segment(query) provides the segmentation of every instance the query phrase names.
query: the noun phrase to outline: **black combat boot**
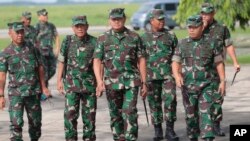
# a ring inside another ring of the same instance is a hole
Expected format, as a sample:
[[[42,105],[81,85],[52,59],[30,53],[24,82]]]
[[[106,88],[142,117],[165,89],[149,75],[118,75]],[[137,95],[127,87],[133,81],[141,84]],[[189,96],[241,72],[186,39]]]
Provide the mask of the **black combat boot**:
[[[169,141],[178,141],[179,139],[179,138],[176,134],[174,130],[174,122],[171,122],[167,121],[166,123],[166,127],[165,138]]]
[[[214,138],[205,138],[204,141],[214,141]]]
[[[190,141],[198,141],[198,138],[191,138]]]
[[[214,131],[215,135],[220,136],[225,136],[225,134],[223,130],[222,130],[220,126],[220,122],[214,122]]]
[[[153,139],[154,141],[158,141],[163,140],[163,131],[161,123],[159,124],[155,124],[154,127],[155,133],[155,137]]]

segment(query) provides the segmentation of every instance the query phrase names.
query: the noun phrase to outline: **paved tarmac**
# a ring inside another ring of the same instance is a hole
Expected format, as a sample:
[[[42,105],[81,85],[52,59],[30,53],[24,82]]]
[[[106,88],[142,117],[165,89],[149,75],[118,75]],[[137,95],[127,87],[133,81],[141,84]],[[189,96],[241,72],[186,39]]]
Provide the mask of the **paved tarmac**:
[[[229,125],[236,124],[246,124],[250,125],[250,95],[250,65],[242,66],[241,72],[237,76],[235,82],[231,87],[231,82],[234,74],[234,70],[232,66],[226,66],[227,84],[227,95],[224,102],[223,107],[224,116],[222,126],[226,133],[226,137],[216,137],[216,141],[229,141]],[[64,97],[58,94],[56,87],[56,77],[52,77],[54,78],[50,82],[50,87],[53,97],[51,100],[52,104],[47,101],[47,102],[42,103],[43,114],[42,127],[42,135],[40,141],[64,141],[63,107],[64,109]],[[108,109],[105,94],[102,97],[98,99],[98,105],[96,121],[96,129],[97,141],[112,141],[112,136],[109,125],[109,113]],[[138,97],[138,113],[139,117],[138,121],[139,125],[139,136],[138,141],[151,141],[154,133],[152,124],[148,127],[146,120],[145,113],[142,102]],[[184,118],[184,111],[180,91],[178,88],[177,95],[178,102],[177,111],[177,120],[175,124],[175,129],[180,138],[180,141],[188,141],[188,138],[186,136],[186,124]],[[5,141],[9,140],[10,135],[9,128],[9,121],[8,108],[4,108],[4,111],[0,111],[0,140]],[[23,137],[24,141],[29,141],[28,133],[28,129],[27,118],[24,114],[25,123],[23,129]],[[78,139],[81,140],[82,132],[82,124],[80,118],[78,120],[79,123],[78,128]],[[150,108],[147,105],[148,113]],[[165,124],[162,125],[165,127]]]

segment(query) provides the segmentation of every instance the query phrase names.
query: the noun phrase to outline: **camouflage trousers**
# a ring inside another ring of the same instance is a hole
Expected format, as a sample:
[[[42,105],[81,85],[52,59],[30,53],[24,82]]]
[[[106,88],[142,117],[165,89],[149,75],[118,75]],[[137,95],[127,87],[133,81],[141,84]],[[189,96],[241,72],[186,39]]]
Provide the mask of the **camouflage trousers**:
[[[111,129],[113,133],[113,138],[114,140],[125,141],[133,141],[137,140],[138,136],[138,120],[137,122],[138,117],[137,113],[137,109],[136,104],[137,106],[137,99],[139,87],[135,87],[134,88],[118,90],[115,90],[107,89],[106,93],[107,97],[110,114],[111,120],[110,118]]]
[[[44,56],[42,56],[42,61],[44,65],[45,79],[46,86],[48,86],[48,81],[53,77],[56,72],[56,59],[54,55],[55,54],[51,54],[47,56],[42,55]]]
[[[183,103],[185,110],[186,116],[185,118],[187,126],[187,134],[189,138],[197,138],[201,133],[201,138],[207,138],[214,137],[213,128],[213,122],[211,118],[211,111],[210,111],[212,103],[212,95],[214,91],[212,85],[206,85],[208,86],[203,87],[196,91],[189,91],[184,85],[182,88]]]
[[[151,113],[151,118],[152,124],[158,124],[163,122],[163,116],[162,103],[163,101],[164,107],[164,119],[167,121],[173,122],[176,121],[176,108],[177,104],[176,97],[176,87],[174,79],[172,78],[173,79],[163,80],[156,80],[148,82],[148,96],[147,96]]]
[[[212,119],[214,122],[218,122],[222,121],[223,115],[222,108],[223,100],[224,102],[224,98],[225,97],[221,96],[221,94],[216,91],[215,91],[212,96],[213,100],[213,103],[211,107],[211,115]],[[215,90],[218,90],[219,84],[220,82],[218,81],[214,81],[216,82],[212,82],[212,84]]]
[[[79,116],[79,115],[80,101],[81,103],[81,110],[83,126],[83,135],[82,139],[85,141],[95,141],[96,139],[95,131],[96,111],[96,106],[97,106],[95,93],[77,93],[71,92],[73,93],[67,93],[65,97],[65,104],[64,117],[65,135],[65,139],[68,141],[76,141],[78,136],[77,131],[77,120]]]
[[[35,141],[39,139],[41,135],[41,129],[42,111],[40,103],[40,96],[36,95],[31,95],[33,96],[20,97],[22,96],[9,96],[10,103],[9,107],[10,125],[11,136],[10,140],[13,141],[23,141],[22,138],[22,128],[24,124],[23,116],[24,108],[26,109],[29,127],[28,131],[29,133],[29,135],[32,141],[34,140]]]

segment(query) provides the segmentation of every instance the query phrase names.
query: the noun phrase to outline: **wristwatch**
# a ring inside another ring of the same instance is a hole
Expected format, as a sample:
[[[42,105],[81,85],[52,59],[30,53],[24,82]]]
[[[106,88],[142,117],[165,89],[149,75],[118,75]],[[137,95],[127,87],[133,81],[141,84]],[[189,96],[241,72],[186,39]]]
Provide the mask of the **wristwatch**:
[[[0,95],[0,97],[4,97],[4,95]]]

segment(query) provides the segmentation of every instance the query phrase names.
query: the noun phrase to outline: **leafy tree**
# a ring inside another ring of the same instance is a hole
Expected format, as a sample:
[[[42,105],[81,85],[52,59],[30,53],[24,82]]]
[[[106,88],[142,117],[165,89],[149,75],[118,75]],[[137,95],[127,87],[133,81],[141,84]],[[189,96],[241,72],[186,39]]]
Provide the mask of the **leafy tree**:
[[[178,10],[174,18],[177,22],[178,23],[182,25],[185,24],[186,19],[191,15],[198,14],[200,13],[201,4],[205,2],[209,2],[213,4],[215,8],[216,12],[215,19],[222,23],[223,23],[229,27],[230,29],[234,30],[236,22],[239,22],[240,28],[245,29],[248,25],[249,27],[250,13],[250,0],[180,0],[180,5],[178,6]]]

